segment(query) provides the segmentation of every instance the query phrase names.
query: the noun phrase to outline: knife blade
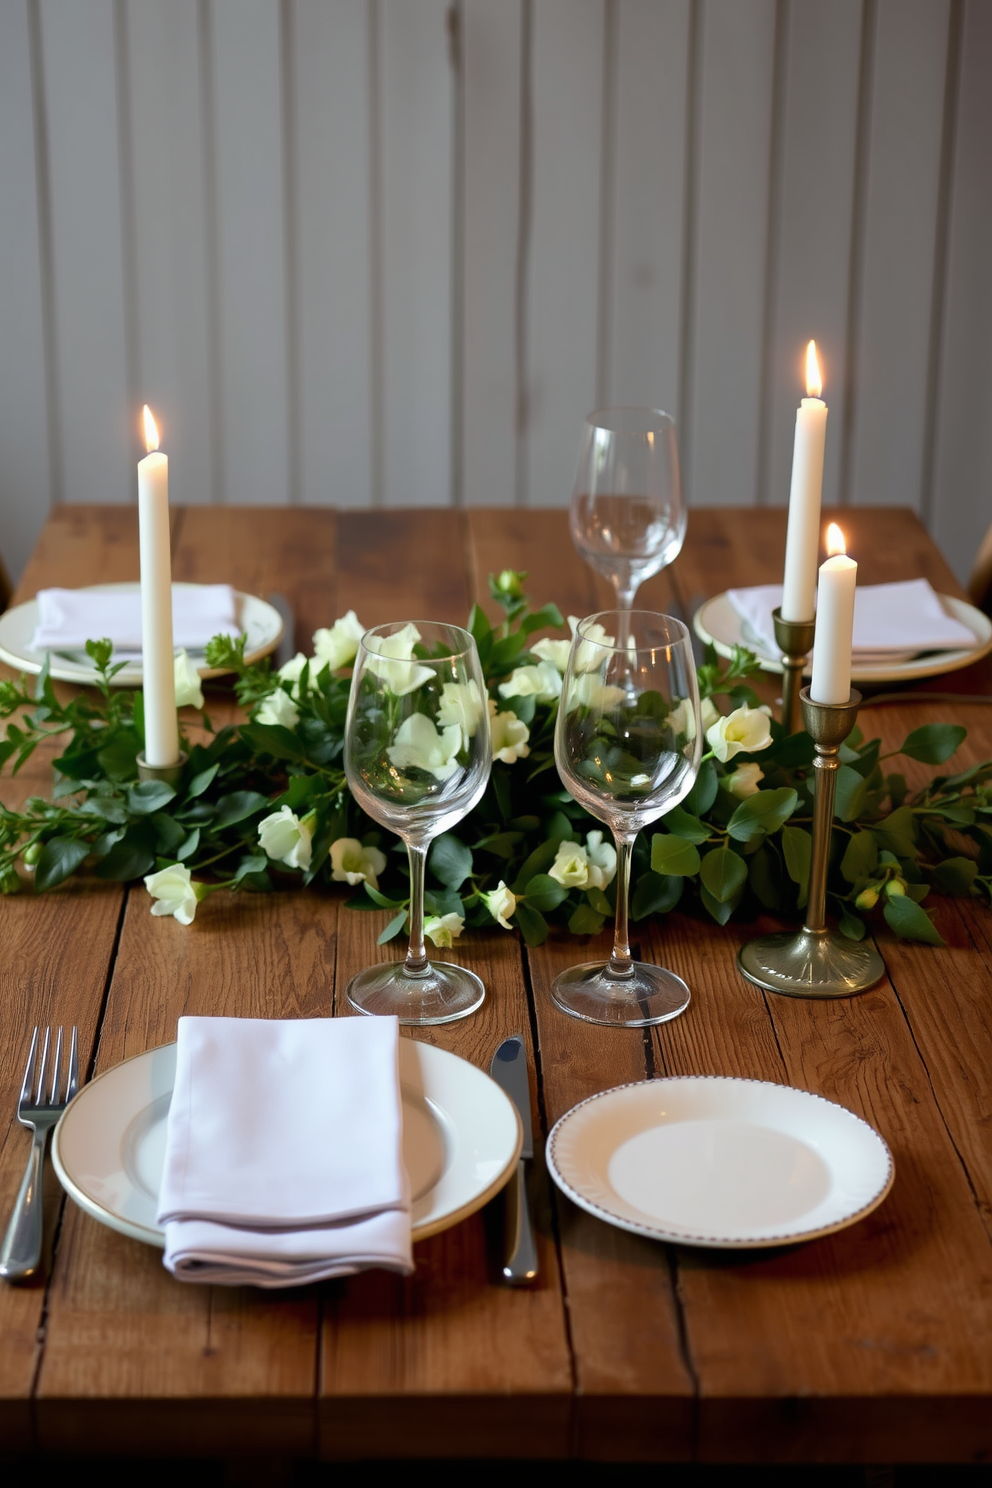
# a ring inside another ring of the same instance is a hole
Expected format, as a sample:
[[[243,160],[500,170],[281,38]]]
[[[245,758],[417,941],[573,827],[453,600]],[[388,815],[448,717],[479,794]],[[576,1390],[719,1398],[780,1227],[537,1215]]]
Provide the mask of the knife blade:
[[[505,1258],[502,1272],[504,1280],[511,1285],[526,1285],[537,1281],[538,1269],[536,1238],[527,1195],[527,1162],[533,1158],[533,1139],[525,1044],[522,1038],[515,1035],[504,1040],[497,1049],[490,1066],[490,1075],[515,1105],[522,1125],[523,1143],[516,1170],[505,1191]]]

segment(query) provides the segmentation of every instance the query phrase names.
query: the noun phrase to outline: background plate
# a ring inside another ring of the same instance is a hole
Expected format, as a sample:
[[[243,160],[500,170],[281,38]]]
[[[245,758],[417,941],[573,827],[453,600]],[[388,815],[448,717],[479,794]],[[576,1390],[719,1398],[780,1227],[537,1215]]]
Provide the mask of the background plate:
[[[413,1240],[421,1240],[452,1226],[481,1207],[506,1183],[517,1163],[523,1137],[515,1108],[491,1078],[457,1055],[401,1037],[399,1063],[404,1126],[404,1159],[411,1182]],[[52,1156],[57,1175],[69,1195],[91,1216],[124,1235],[161,1248],[165,1238],[155,1219],[165,1148],[166,1122],[175,1074],[176,1045],[171,1043],[122,1062],[84,1086],[63,1114],[53,1135]]]
[[[42,670],[46,653],[32,650],[29,644],[37,624],[37,601],[32,599],[0,615],[0,659],[18,671],[36,674]],[[249,664],[274,651],[282,635],[283,623],[277,610],[261,598],[235,591],[237,620],[241,631],[246,634],[245,659]],[[55,679],[83,685],[93,685],[96,670],[84,651],[51,652],[50,675]],[[142,665],[140,659],[127,662],[111,683],[114,687],[136,688],[142,683]],[[206,666],[202,650],[189,650],[188,655],[202,678],[225,675],[225,669],[212,669]],[[81,587],[86,589],[117,592],[138,592],[140,587],[136,582]],[[178,594],[201,586],[175,583],[172,588]]]

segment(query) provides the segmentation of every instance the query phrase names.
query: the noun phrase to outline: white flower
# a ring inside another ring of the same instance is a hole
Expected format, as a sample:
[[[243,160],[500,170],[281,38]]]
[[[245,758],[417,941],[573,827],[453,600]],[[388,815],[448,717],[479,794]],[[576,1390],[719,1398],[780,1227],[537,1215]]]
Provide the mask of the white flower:
[[[254,721],[262,724],[283,726],[289,729],[295,728],[299,718],[299,709],[289,694],[280,687],[278,687],[263,700],[254,715]]]
[[[144,877],[145,886],[154,901],[151,911],[156,916],[173,916],[185,926],[193,922],[198,901],[205,892],[205,886],[193,883],[189,868],[177,863]]]
[[[439,781],[447,781],[459,768],[456,757],[462,746],[462,729],[457,724],[446,727],[440,735],[433,721],[424,714],[414,713],[405,719],[396,732],[393,745],[387,747],[386,752],[392,764],[400,769],[417,768],[431,773]]]
[[[547,872],[565,888],[585,888],[590,882],[588,853],[582,845],[571,841],[563,841],[559,845],[554,863]]]
[[[386,868],[387,857],[375,846],[364,846],[357,839],[340,838],[331,845],[332,880],[355,885],[363,881],[368,883],[374,888],[378,888],[378,875]]]
[[[437,719],[442,727],[456,726],[461,730],[462,747],[468,748],[469,741],[475,734],[484,716],[484,705],[478,684],[473,678],[466,683],[444,683],[437,712]]]
[[[766,748],[772,742],[769,724],[770,709],[766,705],[754,710],[745,704],[725,717],[720,717],[706,732],[707,741],[716,758],[725,763],[741,752],[754,752]]]
[[[423,932],[437,947],[450,947],[453,943],[462,933],[464,926],[464,918],[454,913],[449,913],[440,917],[436,916],[429,916],[424,919]]]
[[[498,712],[495,701],[490,699],[488,704],[489,708],[493,759],[509,764],[529,755],[529,727],[512,711]]]
[[[601,665],[603,660],[603,646],[612,648],[614,644],[614,637],[607,634],[603,625],[595,624],[585,626],[582,639],[576,650],[572,671],[579,673],[590,671]],[[576,616],[569,616],[568,621],[574,640],[580,621]]]
[[[501,879],[497,888],[481,896],[489,912],[501,927],[508,930],[512,928],[508,922],[514,913],[516,906],[516,897]]]
[[[759,783],[764,777],[764,773],[756,762],[739,765],[735,770],[724,782],[727,789],[738,799],[743,800],[757,792],[759,788]]]
[[[605,889],[612,881],[616,873],[617,857],[615,846],[610,841],[604,841],[604,833],[600,830],[594,830],[586,835],[586,850],[588,861],[588,876],[586,886]]]
[[[718,721],[721,716],[711,697],[706,697],[701,702],[700,710],[702,726],[704,734],[708,731],[711,726]]]
[[[403,696],[415,690],[432,677],[433,673],[429,668],[421,666],[412,659],[414,645],[421,640],[420,633],[412,623],[407,623],[402,629],[388,636],[369,634],[365,639],[366,650],[372,653],[369,660],[369,670],[381,678],[396,696]]]
[[[365,632],[365,628],[357,618],[353,610],[349,610],[345,616],[337,619],[332,627],[318,629],[313,636],[314,656],[319,665],[314,670],[322,670],[325,665],[335,671],[351,663],[357,654],[358,646]]]
[[[301,819],[286,804],[262,820],[258,828],[259,844],[269,857],[292,868],[309,869],[312,855],[312,841],[315,823],[315,815],[312,811]]]
[[[568,712],[579,706],[585,706],[597,712],[608,712],[626,700],[627,694],[623,688],[602,682],[597,674],[591,671],[581,675],[573,675],[568,698]]]
[[[545,638],[537,642],[530,648],[532,652],[544,661],[549,662],[562,676],[566,670],[571,644],[570,640],[553,640]]]
[[[542,661],[537,665],[529,665],[517,668],[505,682],[499,685],[498,690],[501,696],[506,698],[534,696],[540,700],[550,701],[559,697],[561,690],[561,677],[553,664],[548,661]]]
[[[695,713],[690,699],[686,698],[672,709],[668,717],[668,725],[672,733],[677,736],[682,735],[690,742],[696,738],[696,724]]]
[[[276,675],[280,681],[287,681],[291,683],[291,697],[298,699],[300,695],[300,680],[303,669],[307,665],[308,659],[302,652],[298,652],[293,658],[285,663],[278,670]],[[320,668],[313,668],[314,672]]]
[[[204,706],[204,700],[199,673],[190,661],[185,649],[180,648],[175,652],[174,663],[175,702],[176,708],[191,705],[201,710]]]

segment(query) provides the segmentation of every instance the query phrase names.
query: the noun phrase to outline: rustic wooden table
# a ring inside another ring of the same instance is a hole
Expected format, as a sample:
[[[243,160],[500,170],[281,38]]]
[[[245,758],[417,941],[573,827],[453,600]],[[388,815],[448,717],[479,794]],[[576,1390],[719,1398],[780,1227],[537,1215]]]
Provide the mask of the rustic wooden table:
[[[498,1284],[498,1216],[484,1212],[416,1248],[417,1273],[406,1282],[381,1273],[287,1294],[180,1286],[163,1271],[158,1253],[107,1230],[52,1192],[48,1264],[35,1284],[0,1289],[0,1448],[295,1457],[457,1456],[742,1461],[979,1461],[992,1450],[992,975],[992,913],[973,901],[939,900],[936,911],[946,950],[879,940],[889,975],[865,996],[833,1003],[766,997],[740,979],[733,960],[747,926],[724,929],[680,913],[638,928],[643,955],[663,958],[693,986],[687,1016],[652,1031],[614,1031],[574,1022],[554,1009],[547,986],[578,948],[564,938],[527,954],[515,935],[496,930],[457,949],[485,980],[488,1000],[473,1018],[420,1035],[485,1067],[501,1038],[522,1030],[529,1044],[534,1120],[541,1130],[590,1092],[657,1074],[716,1073],[791,1083],[839,1101],[872,1122],[894,1150],[897,1181],[882,1208],[852,1228],[802,1247],[746,1254],[670,1249],[605,1226],[543,1187],[540,1286],[516,1292]],[[191,929],[150,915],[145,890],[93,882],[4,900],[0,1008],[0,1110],[9,1121],[32,1024],[77,1022],[87,1074],[173,1038],[181,1013],[281,1016],[330,1014],[349,975],[375,958],[379,915],[349,913],[321,892],[212,898]],[[562,511],[394,512],[193,508],[174,512],[174,577],[290,597],[300,641],[352,606],[366,623],[425,616],[462,621],[493,569],[528,568],[531,596],[581,615],[606,606],[609,597],[572,552]],[[663,609],[741,582],[773,581],[782,568],[782,512],[694,511],[685,550],[672,571],[644,586],[644,606]],[[51,517],[17,597],[46,585],[133,579],[137,572],[135,511],[72,506]],[[850,510],[843,517],[865,582],[926,574],[944,592],[961,592],[920,524],[907,512]],[[992,753],[992,714],[978,705],[928,705],[865,708],[861,724],[896,744],[909,728],[943,713],[969,725],[961,763]],[[0,1215],[9,1212],[27,1153],[26,1134],[11,1119],[0,1152]],[[44,760],[5,786],[7,799],[50,788]],[[954,691],[989,691],[989,672],[978,666],[950,681]],[[209,700],[215,720],[232,705],[222,692]]]

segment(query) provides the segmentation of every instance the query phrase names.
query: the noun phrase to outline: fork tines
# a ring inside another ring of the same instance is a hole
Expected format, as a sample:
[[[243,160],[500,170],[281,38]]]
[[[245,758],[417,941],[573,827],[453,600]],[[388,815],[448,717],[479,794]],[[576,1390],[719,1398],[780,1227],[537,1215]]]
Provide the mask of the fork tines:
[[[45,1085],[51,1042],[52,1026],[46,1027],[42,1044],[40,1064],[36,1067],[40,1028],[36,1026],[33,1032],[26,1068],[20,1094],[20,1104],[45,1105]],[[67,1081],[65,1092],[61,1097],[61,1103],[66,1104],[76,1093],[78,1086],[78,1043],[77,1026],[71,1028]],[[54,1056],[51,1067],[50,1088],[47,1104],[54,1105],[59,1104],[59,1074],[61,1066],[64,1034],[63,1027],[59,1026],[56,1033]],[[32,1086],[36,1092],[32,1101]]]

